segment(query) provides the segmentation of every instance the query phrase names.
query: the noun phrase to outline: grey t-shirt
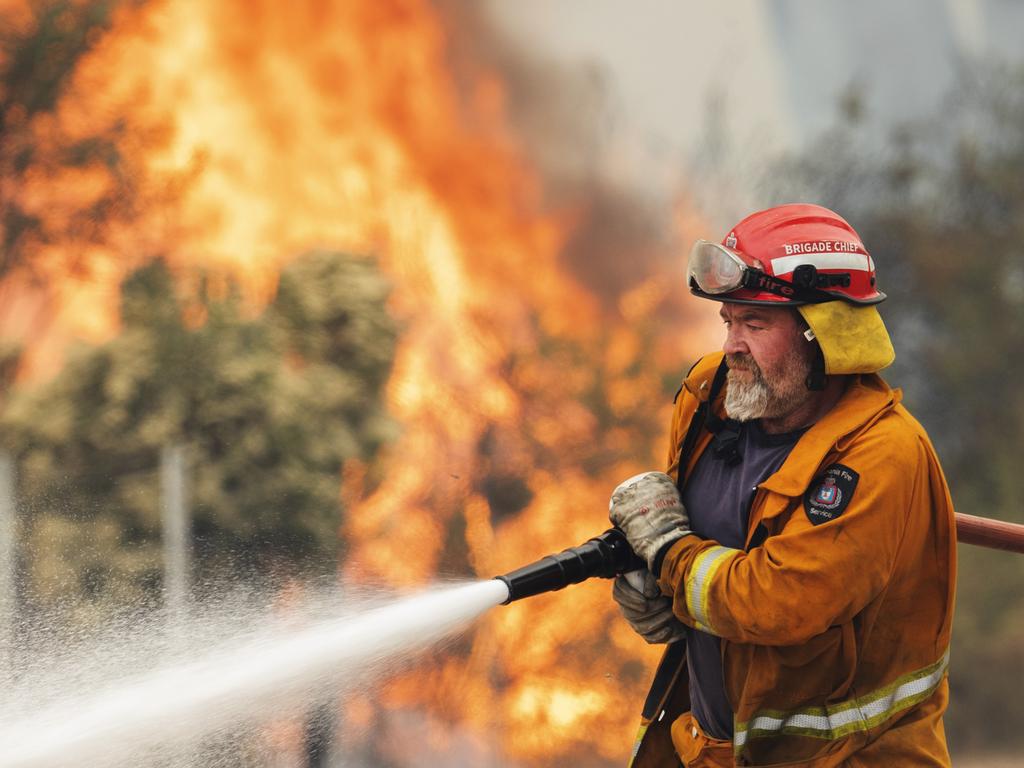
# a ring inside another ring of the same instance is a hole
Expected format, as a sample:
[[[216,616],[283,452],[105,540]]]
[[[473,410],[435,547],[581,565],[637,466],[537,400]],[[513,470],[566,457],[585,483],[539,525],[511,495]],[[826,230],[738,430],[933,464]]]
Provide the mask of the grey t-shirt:
[[[701,538],[714,540],[726,547],[745,549],[750,508],[757,486],[780,467],[805,430],[781,434],[767,434],[756,421],[742,424],[737,447],[742,460],[732,465],[714,455],[710,448],[704,451],[684,489],[683,500],[689,516],[692,530]],[[691,704],[693,715],[706,734],[718,739],[731,740],[733,735],[733,714],[725,692],[720,641],[716,636],[687,627],[686,635]]]

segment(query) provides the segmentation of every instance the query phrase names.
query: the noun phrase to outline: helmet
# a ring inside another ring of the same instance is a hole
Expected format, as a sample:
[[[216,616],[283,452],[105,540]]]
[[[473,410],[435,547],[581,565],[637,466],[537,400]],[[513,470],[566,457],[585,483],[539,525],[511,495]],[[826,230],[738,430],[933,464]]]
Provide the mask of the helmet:
[[[803,317],[822,349],[825,374],[876,372],[892,363],[896,354],[875,305],[887,297],[878,290],[875,265],[854,229],[838,213],[813,204],[788,204],[753,213],[736,225],[720,244],[698,240],[691,251],[687,277],[691,293],[705,298],[732,303],[795,307]]]
[[[698,239],[691,252],[688,278],[691,292],[707,298],[738,303],[765,304],[796,304],[819,303],[840,299],[857,304],[875,304],[886,298],[876,287],[875,265],[853,228],[839,215],[824,207],[808,204],[788,204],[751,214],[734,227],[720,245]]]

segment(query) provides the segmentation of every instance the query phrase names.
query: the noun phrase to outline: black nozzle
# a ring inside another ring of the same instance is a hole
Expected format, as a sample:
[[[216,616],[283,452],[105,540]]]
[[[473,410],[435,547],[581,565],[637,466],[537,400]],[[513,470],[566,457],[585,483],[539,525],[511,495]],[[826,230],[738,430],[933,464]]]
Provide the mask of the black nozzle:
[[[505,583],[509,591],[509,597],[505,603],[546,592],[555,591],[593,577],[608,578],[645,567],[646,563],[633,552],[624,534],[617,528],[612,528],[578,546],[567,549],[557,554],[547,556],[535,562],[504,575],[495,577]]]

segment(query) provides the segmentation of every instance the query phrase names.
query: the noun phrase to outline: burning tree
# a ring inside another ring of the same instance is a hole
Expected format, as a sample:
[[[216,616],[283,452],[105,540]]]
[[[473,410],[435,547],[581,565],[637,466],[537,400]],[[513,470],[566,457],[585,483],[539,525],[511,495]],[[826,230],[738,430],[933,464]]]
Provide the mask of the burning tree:
[[[581,188],[552,211],[542,177],[509,125],[502,79],[488,68],[474,69],[456,82],[450,71],[448,32],[432,4],[419,0],[308,3],[298,6],[156,0],[115,9],[107,32],[93,36],[50,111],[28,120],[34,132],[50,124],[115,126],[104,134],[115,151],[105,171],[133,182],[113,196],[131,213],[124,226],[103,226],[97,247],[62,242],[41,252],[18,247],[41,278],[8,277],[0,290],[37,311],[31,327],[18,329],[13,312],[0,319],[0,327],[27,339],[39,365],[23,360],[21,378],[59,368],[61,341],[76,335],[107,343],[93,364],[175,309],[163,304],[116,313],[109,298],[137,264],[159,255],[181,296],[203,297],[200,285],[236,286],[240,305],[276,314],[289,304],[285,266],[303,251],[324,245],[352,253],[374,253],[392,288],[387,307],[401,330],[383,397],[401,433],[373,463],[348,462],[343,477],[345,578],[403,587],[426,584],[438,575],[490,576],[587,537],[606,524],[607,496],[619,479],[663,463],[671,396],[706,334],[685,302],[674,235],[624,224],[625,198]],[[347,702],[344,718],[357,739],[362,725],[377,725],[366,751],[402,764],[423,746],[404,731],[415,720],[439,755],[452,747],[444,735],[460,728],[493,759],[535,765],[620,763],[628,751],[653,654],[619,621],[606,584],[587,584],[497,612],[471,639],[388,684],[373,700]],[[163,325],[170,346],[149,359],[162,371],[176,354],[220,328],[225,345],[260,352],[253,360],[303,353],[306,334],[273,330],[200,301],[184,325]],[[226,352],[204,358],[210,382],[238,374],[243,410],[297,396],[317,413],[311,366],[238,365]],[[35,211],[43,224],[80,209],[86,221],[118,222],[90,204],[91,186],[56,174],[39,176]],[[296,442],[264,421],[270,432],[236,426],[251,458]],[[303,445],[295,453],[321,469],[354,452],[318,454]],[[138,445],[153,445],[144,421],[122,421]],[[234,511],[210,504],[210,525],[226,526]],[[41,204],[66,187],[76,195],[66,207]],[[131,280],[126,297],[159,277],[159,271]],[[42,29],[40,18],[29,13],[28,29]],[[47,272],[43,252],[59,258]],[[85,267],[67,267],[69,253]]]
[[[197,297],[180,297],[164,262],[158,261],[132,274],[121,287],[121,334],[101,346],[75,348],[57,378],[45,385],[14,390],[0,418],[4,446],[20,462],[29,592],[37,599],[57,599],[68,591],[85,593],[90,603],[108,606],[158,598],[161,581],[159,486],[159,454],[168,445],[184,445],[188,455],[193,547],[197,550],[195,581],[202,584],[221,571],[269,582],[294,573],[329,573],[336,559],[341,468],[348,459],[368,461],[394,430],[379,398],[393,355],[395,329],[384,307],[387,289],[370,261],[325,252],[308,255],[283,270],[276,299],[259,316],[251,317],[235,294],[213,299],[208,285]]]

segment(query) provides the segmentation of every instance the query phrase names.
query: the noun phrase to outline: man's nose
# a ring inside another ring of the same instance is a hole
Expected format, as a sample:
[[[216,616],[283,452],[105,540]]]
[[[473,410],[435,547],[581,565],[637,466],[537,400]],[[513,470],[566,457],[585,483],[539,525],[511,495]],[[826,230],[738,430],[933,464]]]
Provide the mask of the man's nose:
[[[725,340],[723,344],[723,351],[727,354],[733,355],[736,354],[749,354],[750,350],[746,343],[734,329],[730,328],[727,332]]]

